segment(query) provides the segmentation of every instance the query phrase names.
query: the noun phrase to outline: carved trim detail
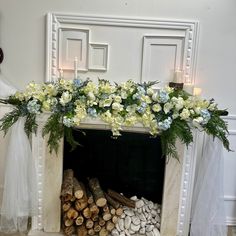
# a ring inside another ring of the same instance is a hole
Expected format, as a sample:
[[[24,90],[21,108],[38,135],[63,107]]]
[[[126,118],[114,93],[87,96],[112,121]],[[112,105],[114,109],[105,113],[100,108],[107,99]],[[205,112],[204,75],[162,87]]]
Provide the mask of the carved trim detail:
[[[193,137],[194,137],[193,141],[185,150],[182,169],[183,170],[182,175],[182,179],[179,206],[179,216],[177,230],[177,235],[180,236],[185,236],[189,234],[190,215],[191,211],[191,206],[193,190],[196,163],[197,153],[197,148],[199,141],[199,135],[197,131],[192,132],[194,133]]]
[[[114,26],[140,28],[155,29],[178,30],[182,30],[185,34],[185,38],[186,42],[184,48],[186,55],[183,59],[183,63],[184,77],[186,82],[190,83],[194,83],[194,79],[196,59],[198,21],[177,21],[150,19],[138,19],[113,17],[97,16],[79,15],[55,13],[48,13],[47,18],[47,65],[46,82],[55,81],[57,72],[57,65],[58,61],[57,59],[58,29],[67,25],[76,24],[80,26],[84,25],[103,26]]]

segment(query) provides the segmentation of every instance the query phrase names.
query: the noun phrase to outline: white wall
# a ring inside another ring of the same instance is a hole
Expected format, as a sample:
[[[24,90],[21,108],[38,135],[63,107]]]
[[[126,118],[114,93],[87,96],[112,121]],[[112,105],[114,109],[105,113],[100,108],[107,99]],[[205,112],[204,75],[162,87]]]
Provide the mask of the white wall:
[[[236,150],[235,126],[236,118],[236,95],[235,91],[236,87],[235,69],[236,61],[236,0],[181,0],[177,1],[167,0],[163,1],[159,0],[88,0],[84,1],[80,0],[43,0],[39,1],[33,0],[0,0],[0,45],[5,53],[5,59],[1,67],[2,72],[9,80],[13,84],[22,89],[30,81],[43,82],[45,73],[45,16],[48,11],[54,12],[75,13],[79,14],[138,17],[143,17],[163,19],[196,20],[200,21],[200,32],[198,50],[198,58],[195,82],[197,87],[201,87],[203,92],[203,96],[210,98],[214,97],[219,104],[221,108],[228,108],[231,116],[233,115],[230,123],[232,146]],[[231,214],[231,222],[236,222],[236,188],[236,178],[232,178],[236,165],[236,153],[231,153],[225,157],[227,170],[225,175],[226,191],[226,195],[231,197],[231,200],[227,201],[228,208],[228,214]],[[1,144],[0,149],[4,149]]]

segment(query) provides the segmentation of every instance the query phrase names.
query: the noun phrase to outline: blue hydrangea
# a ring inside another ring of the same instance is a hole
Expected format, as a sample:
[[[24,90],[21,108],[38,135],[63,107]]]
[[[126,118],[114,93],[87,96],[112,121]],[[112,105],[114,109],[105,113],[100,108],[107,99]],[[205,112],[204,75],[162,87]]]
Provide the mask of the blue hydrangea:
[[[83,81],[80,79],[74,79],[73,82],[74,86],[78,88],[81,88],[79,87],[83,86]]]
[[[160,90],[159,94],[158,99],[160,103],[165,103],[169,100],[169,96],[167,92],[164,90]]]
[[[203,109],[200,111],[201,117],[202,115],[203,120],[202,124],[207,124],[211,117],[211,115],[207,109]]]
[[[145,90],[142,86],[138,86],[137,89],[139,94],[144,95],[145,95],[146,91]]]
[[[35,99],[34,99],[30,101],[29,101],[27,105],[27,111],[28,109],[29,113],[36,114],[40,114],[40,111],[41,105],[37,103],[39,101]]]
[[[73,125],[73,120],[71,118],[64,116],[63,119],[63,124],[68,127],[72,127]]]
[[[141,86],[138,86],[137,88],[137,92],[134,94],[132,98],[135,100],[136,99],[140,99],[142,95],[145,95],[146,93],[145,89]]]
[[[95,108],[89,108],[88,107],[87,112],[89,115],[90,116],[96,118],[97,116],[97,112]]]
[[[136,111],[137,109],[137,113],[138,111],[141,115],[142,114],[146,111],[147,103],[144,102],[143,101],[139,107],[137,107]]]
[[[169,129],[172,122],[172,120],[169,116],[168,118],[161,122],[158,122],[158,125],[161,130],[165,130]]]

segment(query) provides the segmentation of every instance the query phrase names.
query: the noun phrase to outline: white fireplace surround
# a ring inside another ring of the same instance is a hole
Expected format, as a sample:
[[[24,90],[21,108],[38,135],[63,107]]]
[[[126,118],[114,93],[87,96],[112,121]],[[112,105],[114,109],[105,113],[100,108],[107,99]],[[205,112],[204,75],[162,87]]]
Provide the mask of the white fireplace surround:
[[[161,236],[187,236],[189,231],[191,204],[192,194],[194,179],[196,160],[198,153],[199,136],[198,132],[194,132],[194,142],[187,148],[182,144],[178,142],[176,145],[179,157],[179,162],[175,159],[170,158],[166,163],[163,197],[161,225]],[[61,140],[61,144],[57,155],[54,153],[50,154],[47,145],[47,140],[42,138],[42,128],[46,121],[47,115],[43,115],[38,118],[39,125],[37,135],[33,135],[32,140],[32,147],[33,157],[36,163],[37,179],[37,189],[38,193],[37,206],[38,206],[37,215],[32,218],[32,226],[29,235],[51,235],[46,233],[55,233],[53,235],[61,235],[60,230],[61,207],[60,198],[59,198],[61,189],[63,166],[63,140]],[[109,126],[99,120],[86,120],[81,123],[80,128],[99,129],[110,129]],[[131,127],[133,128],[123,127],[124,131],[135,132],[146,132],[148,131],[141,126]]]

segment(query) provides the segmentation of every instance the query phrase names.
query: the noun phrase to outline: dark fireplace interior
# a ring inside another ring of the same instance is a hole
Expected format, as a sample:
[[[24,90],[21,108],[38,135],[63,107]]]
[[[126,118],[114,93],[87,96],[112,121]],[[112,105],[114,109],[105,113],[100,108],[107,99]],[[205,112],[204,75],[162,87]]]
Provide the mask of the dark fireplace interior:
[[[81,145],[77,147],[74,151],[71,151],[70,145],[65,141],[64,146],[64,169],[72,168],[74,171],[75,176],[84,183],[88,177],[96,177],[99,179],[101,187],[105,190],[109,188],[121,193],[128,197],[135,195],[139,197],[144,197],[149,200],[161,204],[162,202],[163,185],[164,181],[165,159],[162,155],[160,137],[152,138],[148,134],[144,134],[123,132],[121,136],[115,139],[111,137],[111,131],[101,130],[82,130],[85,134],[77,130],[72,132],[76,139]]]

